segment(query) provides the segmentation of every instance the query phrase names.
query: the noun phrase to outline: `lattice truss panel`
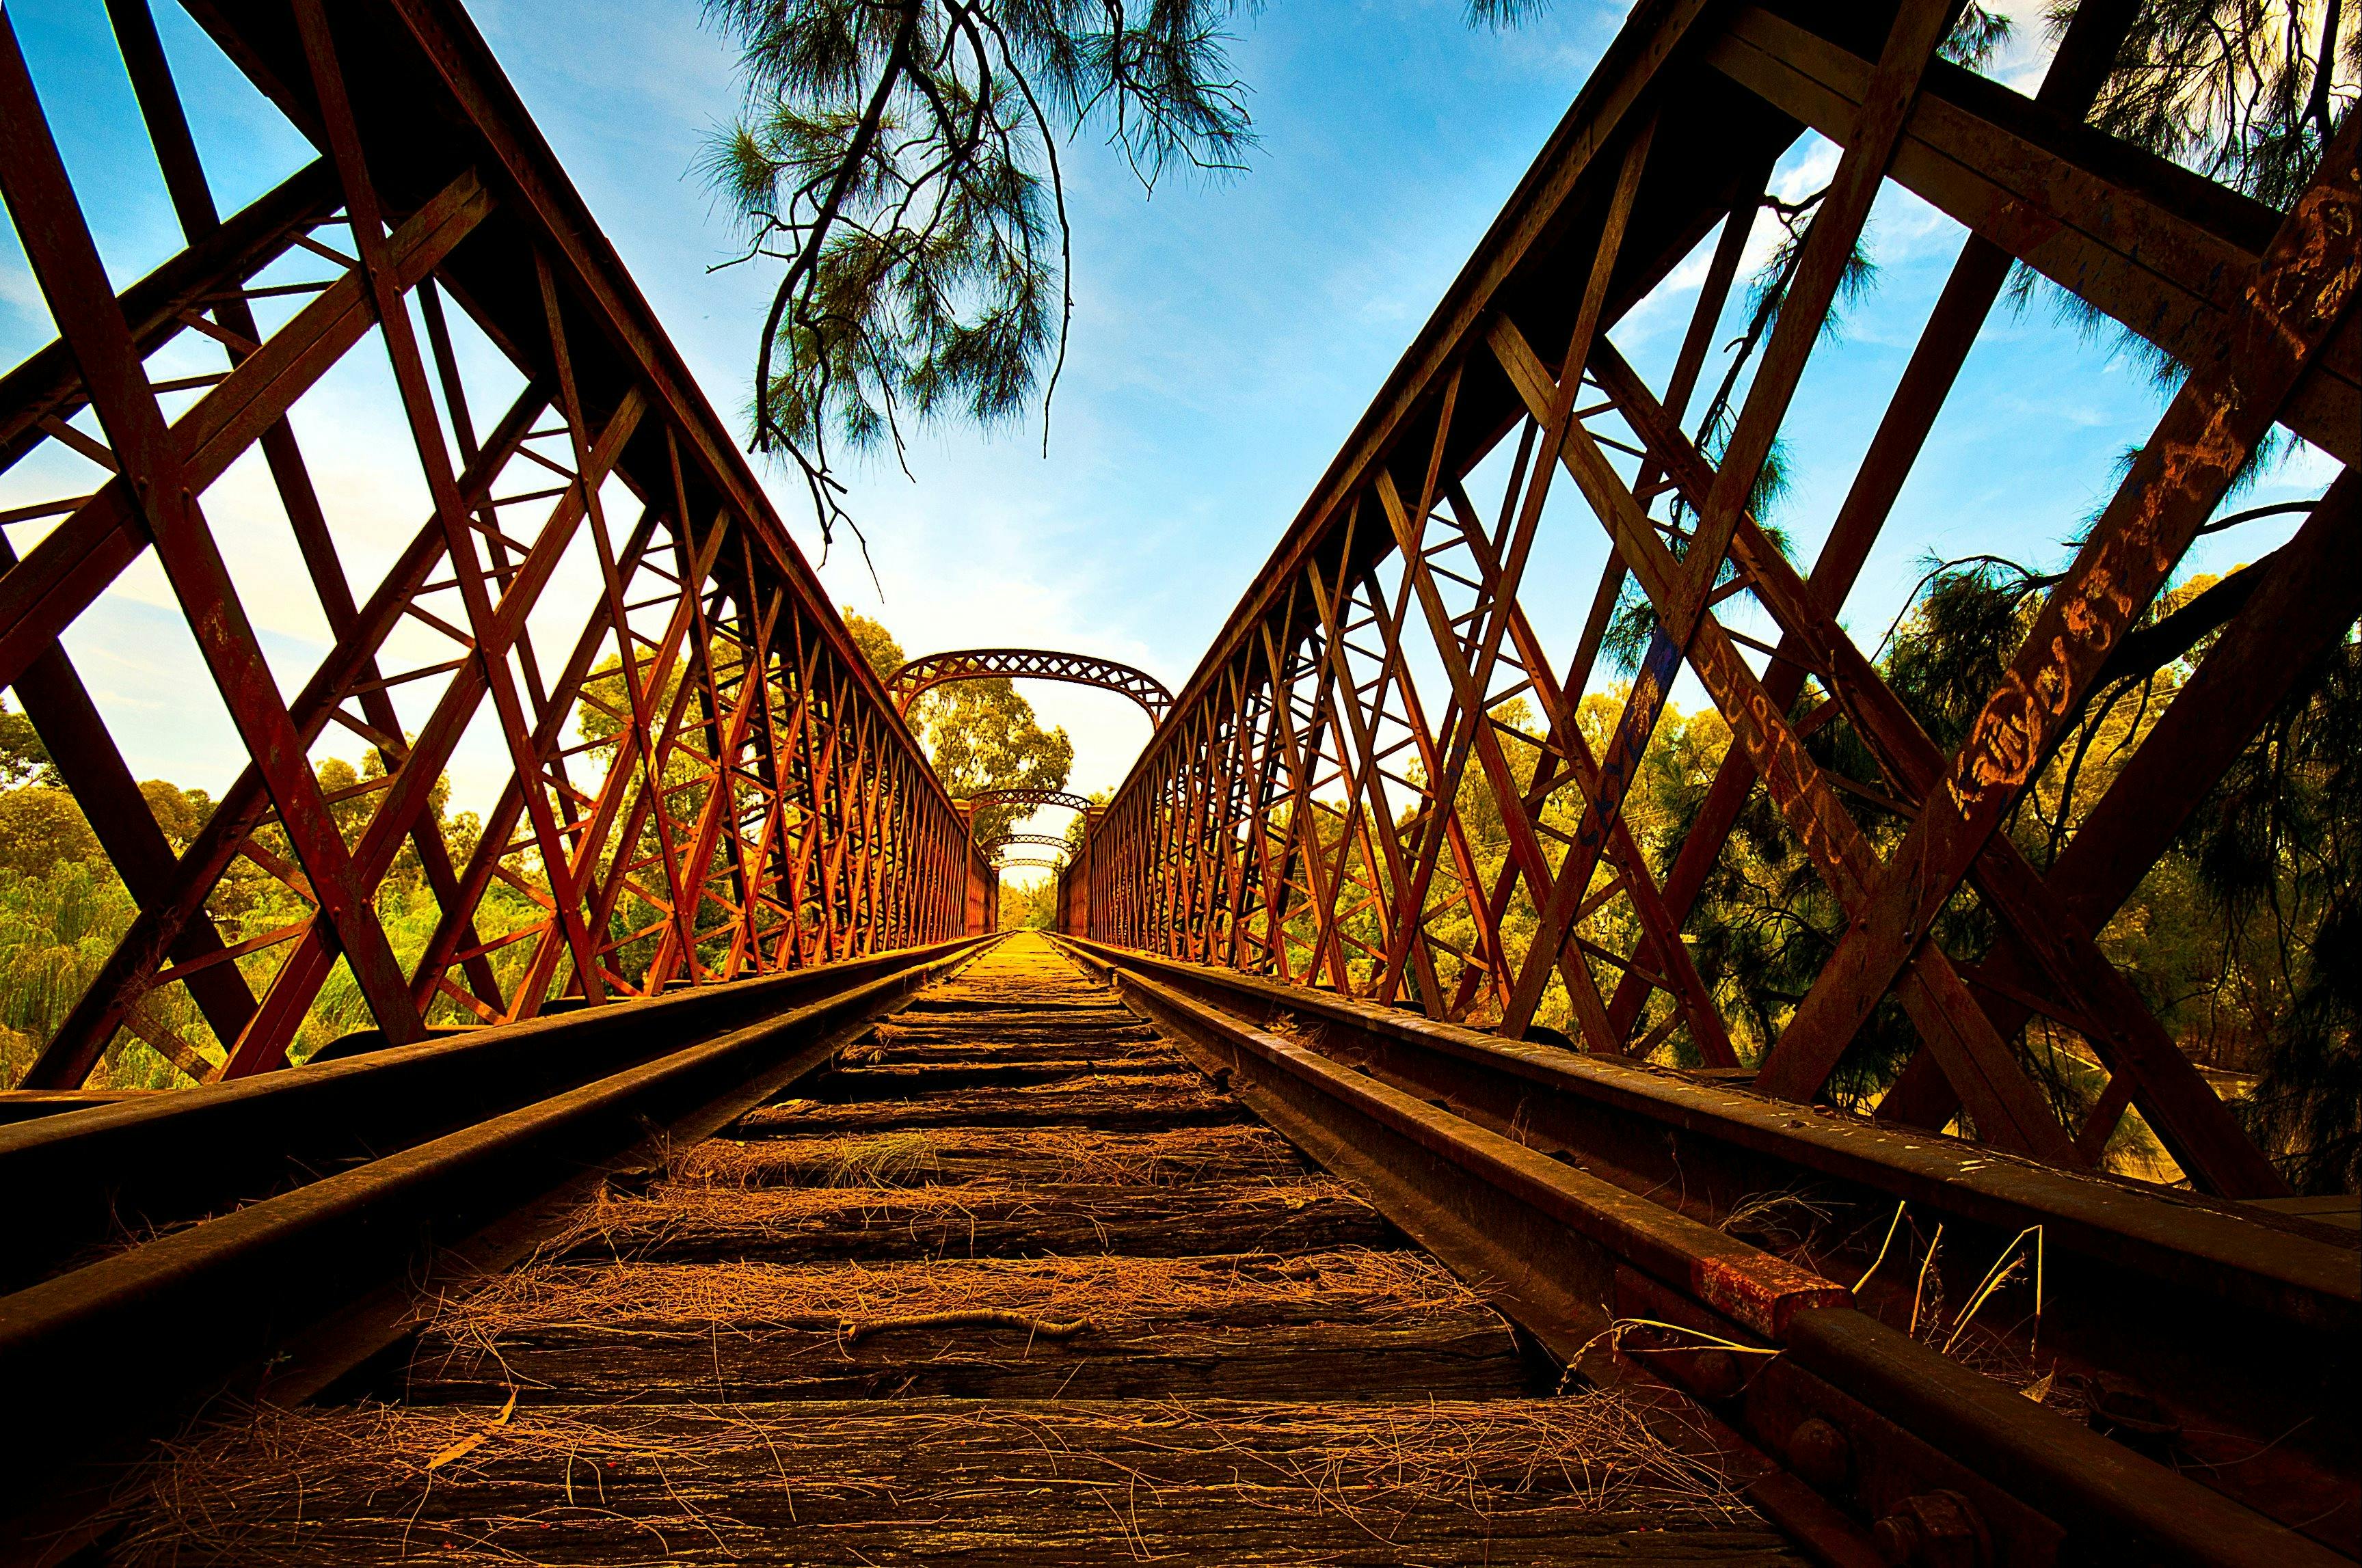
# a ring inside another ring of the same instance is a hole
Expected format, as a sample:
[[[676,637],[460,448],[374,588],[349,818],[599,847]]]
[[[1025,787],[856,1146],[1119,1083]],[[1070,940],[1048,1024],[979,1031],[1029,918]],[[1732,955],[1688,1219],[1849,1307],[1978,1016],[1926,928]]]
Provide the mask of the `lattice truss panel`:
[[[1749,797],[1759,789],[1851,923],[1753,1076],[1759,1088],[1811,1100],[1882,999],[1899,1001],[1919,1046],[1877,1114],[1937,1128],[1960,1115],[1987,1142],[2067,1166],[2092,1164],[2130,1105],[2201,1187],[2243,1196],[2283,1190],[2276,1175],[2094,938],[2295,680],[2362,611],[2354,476],[2339,477],[2047,873],[2000,831],[2257,443],[2277,421],[2343,463],[2362,445],[2356,328],[2356,128],[2350,115],[2311,190],[2284,215],[2081,126],[2131,7],[2089,0],[2033,100],[1937,59],[1948,6],[1643,5],[1249,591],[1094,834],[1083,871],[1091,931],[1101,939],[1529,1034],[1546,999],[1585,1050],[1644,1057],[1678,1032],[1705,1066],[1735,1072],[1740,1060],[1683,930]],[[2018,260],[2182,360],[2191,372],[1954,756],[1937,747],[1837,618],[1981,326]],[[1748,509],[1873,201],[1893,180],[1970,232],[1810,573],[1794,567]],[[1711,458],[1684,429],[1774,163],[1809,130],[1842,149],[1773,326]],[[1684,670],[1727,720],[1735,739],[1671,866],[1651,867],[1623,810]],[[2103,1062],[2105,1092],[2069,1126],[2013,1046],[2036,1013],[2079,1032]],[[1622,358],[1607,331],[1695,256],[1690,326],[1668,373],[1652,384]],[[1654,629],[1628,691],[1604,679],[1600,647],[1628,581],[1645,596]],[[1979,962],[1955,962],[1928,933],[1954,899],[1981,900],[2001,934]],[[1827,725],[1865,746],[1883,778],[1874,789],[1825,768],[1811,737]],[[1603,529],[1608,563],[1597,582],[1538,564]],[[1545,647],[1535,622],[1564,604],[1581,634]],[[1586,731],[1579,700],[1609,689],[1614,722]]]
[[[988,849],[1004,865],[1046,863],[1035,859],[1013,860],[1005,858],[1012,850],[1022,847],[1035,847],[1058,852],[1070,850],[1071,846],[1065,838],[1045,834],[1004,834],[992,843]]]
[[[1172,694],[1160,681],[1136,668],[1090,656],[1036,649],[985,648],[932,654],[906,663],[890,677],[888,686],[905,714],[920,698],[938,686],[963,681],[1000,678],[1050,679],[1114,691],[1137,702],[1154,723],[1160,723],[1172,705]]]
[[[0,190],[61,337],[0,381],[0,464],[66,448],[84,461],[89,491],[14,502],[0,587],[0,668],[138,905],[138,918],[32,1067],[25,1087],[74,1088],[126,1029],[199,1078],[276,1066],[341,958],[389,1041],[416,1040],[432,1022],[522,1020],[561,995],[597,1003],[956,935],[966,881],[966,828],[741,459],[459,9],[439,3],[191,6],[200,23],[322,155],[241,212],[219,217],[147,0],[107,6],[187,248],[117,295],[102,270],[84,193],[70,181],[14,33],[0,17]],[[193,840],[174,853],[60,637],[151,547],[248,759]],[[411,447],[431,506],[406,538],[359,541],[383,575],[353,569],[355,540],[295,434],[308,398],[348,356],[384,356],[401,411],[384,436]],[[315,669],[287,671],[268,660],[207,513],[207,489],[259,449],[304,573],[265,591],[315,595],[335,643]],[[470,855],[454,855],[430,799],[469,726],[489,727],[511,769]],[[207,909],[232,867],[259,867],[294,894],[298,917],[263,931],[223,930]],[[440,911],[423,952],[398,955],[379,911],[380,890],[407,845]],[[382,767],[348,791],[324,793],[315,758],[357,740]],[[489,402],[462,333],[473,334],[512,392]],[[208,349],[219,369],[166,378],[149,361]]]

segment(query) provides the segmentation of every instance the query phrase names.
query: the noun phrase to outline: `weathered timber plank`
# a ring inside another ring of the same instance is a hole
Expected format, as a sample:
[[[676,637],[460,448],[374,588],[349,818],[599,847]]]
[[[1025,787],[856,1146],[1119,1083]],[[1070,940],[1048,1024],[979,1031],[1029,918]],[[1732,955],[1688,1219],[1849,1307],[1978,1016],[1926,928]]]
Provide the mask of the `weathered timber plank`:
[[[1651,1563],[1788,1568],[1803,1561],[1710,1479],[1650,1444],[1630,1408],[1594,1397],[1559,1400],[1375,1406],[1165,1401],[1150,1404],[926,1401],[523,1408],[496,1427],[492,1407],[283,1412],[180,1449],[180,1463],[152,1475],[118,1559],[127,1563],[705,1563],[1091,1565],[1137,1559],[1213,1564]],[[426,1476],[425,1459],[480,1440]]]
[[[962,1015],[1003,1013],[1052,1012],[1076,1017],[1136,1018],[1105,987],[1067,988],[963,986],[955,982],[913,999],[894,1016],[902,1017],[933,1013]],[[1089,996],[1090,1001],[1076,1001],[1077,996]]]
[[[1531,1375],[1505,1323],[1491,1312],[1472,1309],[1415,1322],[1114,1322],[1058,1340],[1008,1327],[891,1330],[848,1342],[833,1323],[808,1328],[638,1320],[537,1329],[502,1335],[495,1351],[437,1338],[423,1341],[399,1393],[413,1404],[500,1401],[511,1388],[534,1402],[610,1403],[674,1399],[758,1400],[914,1397],[1370,1399],[1510,1398],[1530,1393]]]
[[[1213,1092],[1198,1074],[1125,1079],[1095,1076],[1024,1088],[964,1091],[954,1095],[850,1104],[792,1099],[756,1109],[733,1125],[733,1136],[752,1137],[776,1132],[800,1134],[955,1125],[1021,1127],[1060,1125],[1089,1126],[1102,1131],[1139,1131],[1240,1123],[1253,1120],[1242,1105],[1227,1095]]]
[[[707,1323],[827,1327],[952,1309],[999,1309],[1052,1320],[1090,1320],[1100,1324],[1205,1320],[1229,1324],[1406,1321],[1479,1309],[1485,1303],[1478,1293],[1423,1253],[1354,1247],[1296,1253],[1251,1253],[1176,1257],[1092,1256],[804,1264],[535,1263],[437,1297],[425,1329],[449,1340],[491,1342],[512,1331],[633,1319],[672,1319]]]
[[[889,1031],[935,1031],[966,1033],[1022,1030],[1124,1031],[1153,1035],[1153,1028],[1127,1008],[1113,1006],[1102,1008],[1026,1007],[944,1009],[914,1007],[898,1011],[881,1021]]]
[[[995,1054],[1011,1045],[1061,1042],[1087,1042],[1096,1046],[1123,1046],[1143,1054],[1161,1050],[1173,1055],[1173,1047],[1152,1029],[1094,1025],[1076,1026],[1028,1022],[985,1029],[960,1029],[922,1025],[888,1025],[873,1028],[872,1036],[853,1049],[857,1051],[880,1046],[889,1049],[915,1046]]]
[[[1070,1045],[1065,1059],[1014,1063],[973,1056],[947,1063],[889,1064],[835,1068],[799,1084],[806,1098],[835,1103],[918,1099],[971,1089],[1046,1086],[1095,1076],[1115,1079],[1171,1078],[1182,1064],[1167,1056],[1135,1061],[1079,1058]]]
[[[1187,1065],[1160,1040],[1062,1033],[1025,1039],[996,1038],[988,1043],[954,1040],[938,1036],[912,1039],[898,1034],[892,1042],[862,1043],[849,1049],[842,1059],[846,1066],[889,1065],[893,1066],[1101,1062],[1121,1066],[1153,1066],[1167,1073],[1183,1070]]]
[[[671,1169],[674,1181],[740,1186],[899,1187],[998,1182],[1017,1184],[1083,1182],[1148,1186],[1303,1177],[1313,1166],[1279,1135],[1255,1125],[1140,1133],[1105,1133],[1079,1128],[991,1129],[952,1128],[839,1137],[709,1140],[688,1152]]]
[[[563,1259],[613,1257],[647,1261],[768,1261],[1129,1253],[1147,1256],[1404,1244],[1399,1233],[1363,1200],[1331,1181],[1243,1187],[1060,1186],[929,1188],[776,1188],[745,1190],[667,1184],[643,1197],[603,1202],[587,1209],[549,1254]]]
[[[1162,1038],[1153,1028],[1136,1022],[1065,1022],[1034,1014],[1013,1014],[958,1024],[923,1020],[899,1019],[881,1022],[872,1030],[882,1043],[911,1042],[988,1045],[1016,1040],[1066,1039],[1117,1039],[1144,1043],[1160,1042]]]

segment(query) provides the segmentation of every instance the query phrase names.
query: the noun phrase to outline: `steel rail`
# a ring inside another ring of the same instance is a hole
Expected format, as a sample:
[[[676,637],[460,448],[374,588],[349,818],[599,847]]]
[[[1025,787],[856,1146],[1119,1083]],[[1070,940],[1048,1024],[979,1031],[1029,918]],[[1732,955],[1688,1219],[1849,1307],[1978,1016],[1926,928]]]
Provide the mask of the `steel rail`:
[[[305,1122],[360,1093],[422,1105],[476,1069],[503,1062],[521,1099],[496,1115],[475,1108],[460,1128],[155,1237],[0,1297],[0,1428],[12,1481],[19,1482],[151,1431],[228,1382],[244,1392],[298,1398],[375,1351],[400,1325],[402,1311],[370,1313],[323,1336],[322,1325],[389,1286],[405,1304],[441,1257],[491,1233],[508,1248],[524,1242],[502,1223],[621,1165],[659,1158],[673,1141],[700,1137],[827,1062],[848,1038],[911,991],[959,968],[991,937],[975,937],[835,968],[819,987],[766,990],[753,1022],[724,989],[637,1009],[610,1009],[485,1032],[484,1040],[403,1047],[258,1083],[174,1096],[172,1108],[127,1107],[147,1129],[175,1114],[222,1133],[232,1121],[283,1148]],[[138,1127],[105,1109],[50,1119],[50,1150],[119,1159]],[[122,1348],[169,1328],[198,1325],[161,1364]],[[590,1043],[582,1074],[563,1069],[568,1045]],[[642,1060],[624,1066],[621,1040],[637,1032]],[[652,1018],[670,1036],[646,1045]]]
[[[85,1110],[67,1098],[65,1112],[0,1127],[0,1187],[48,1195],[40,1204],[12,1204],[0,1213],[0,1290],[32,1282],[74,1253],[116,1235],[158,1230],[309,1179],[313,1173],[378,1156],[646,1061],[688,1039],[704,1037],[975,944],[966,939],[593,1009],[574,1009],[511,1025],[446,1030],[426,1043],[390,1048],[363,1035],[299,1068],[182,1091],[127,1098]]]
[[[1323,1106],[1352,1100],[1352,1118],[1318,1127],[1316,1153],[1407,1208],[1397,1220],[1445,1257],[1509,1284],[1503,1308],[1564,1358],[1621,1319],[1651,1318],[1783,1349],[1777,1373],[1737,1387],[1729,1366],[1658,1353],[1649,1358],[1769,1453],[1794,1461],[1805,1422],[1820,1421],[1846,1436],[1847,1478],[1826,1488],[1877,1512],[1930,1489],[1959,1491],[1959,1463],[2067,1531],[2070,1553],[2119,1551],[2123,1530],[2172,1561],[2330,1562],[2327,1551],[2272,1521],[2316,1519],[2351,1494],[2351,1458],[2335,1390],[2349,1381],[2362,1279],[2351,1237],[2274,1212],[2005,1159],[1964,1142],[1799,1108],[1692,1077],[1470,1030],[1320,991],[1061,936],[1095,972],[1112,973],[1160,1021],[1209,1043],[1234,1077],[1272,1089],[1275,1124],[1330,1116]],[[1816,1257],[1863,1269],[1897,1205],[1948,1231],[1971,1273],[1948,1283],[1959,1301],[2013,1236],[2039,1226],[2046,1275],[2038,1344],[2054,1369],[2150,1390],[2188,1426],[2226,1428],[2295,1450],[2266,1474],[2215,1474],[2212,1490],[2073,1424],[1849,1307],[1836,1312],[1793,1265],[1723,1233],[1746,1200],[1768,1192],[1860,1215],[1865,1236]],[[1534,1214],[1536,1203],[1609,1254],[1578,1256]],[[2039,1547],[2041,1529],[1986,1508],[1988,1529]],[[2323,1383],[2288,1379],[2290,1364],[2322,1367]],[[1882,1482],[1859,1467],[1886,1453]]]

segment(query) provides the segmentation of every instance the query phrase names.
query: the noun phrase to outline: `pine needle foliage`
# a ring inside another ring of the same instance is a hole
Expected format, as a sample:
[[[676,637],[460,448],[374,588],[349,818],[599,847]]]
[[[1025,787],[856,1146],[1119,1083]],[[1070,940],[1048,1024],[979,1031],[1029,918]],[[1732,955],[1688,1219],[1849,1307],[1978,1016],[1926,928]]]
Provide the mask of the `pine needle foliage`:
[[[832,454],[903,450],[907,424],[953,416],[989,427],[1019,417],[1040,389],[1045,423],[1072,313],[1071,248],[1058,147],[1086,130],[1100,134],[1147,188],[1172,171],[1232,171],[1253,143],[1243,85],[1231,74],[1224,29],[1242,0],[1156,0],[1135,13],[1117,0],[708,0],[708,19],[740,47],[745,94],[740,115],[710,140],[701,171],[743,226],[746,249],[731,264],[784,262],[757,348],[750,445],[792,460],[807,483],[825,539],[846,517]]]
[[[2299,679],[2101,938],[2191,1057],[2246,1082],[2234,1109],[2300,1192],[2351,1192],[2362,1179],[2362,645],[2351,632]],[[2037,867],[2051,865],[2245,600],[2202,578],[2167,591],[2104,669],[2005,829]],[[1705,889],[1697,920],[1701,969],[1723,980],[1741,1013],[1764,1037],[1817,974],[1846,923],[1758,792]],[[1947,752],[1959,745],[2058,577],[1999,557],[1933,562],[1879,652],[1881,672],[1925,730]],[[1874,1094],[1916,1045],[1915,1036],[1892,1002],[1884,1003],[1850,1045],[1833,1086],[1838,1099]],[[2021,1061],[2070,1121],[2086,1113],[2099,1078],[2077,1069],[2088,1048],[2060,1052],[2039,1020],[2019,1042]],[[1959,898],[1938,917],[1938,944],[1959,960],[1988,953],[1999,930],[1980,900]],[[1885,785],[1875,759],[1846,723],[1822,727],[1806,744],[1823,767],[1867,786]],[[1902,825],[1872,814],[1865,828],[1883,849]],[[2217,528],[2288,510],[2275,506],[2221,519]],[[2269,556],[2225,580],[2261,575]]]
[[[2102,130],[2285,211],[2312,181],[2323,149],[2362,94],[2362,5],[2346,0],[2146,0],[2133,18],[2088,118]],[[2177,358],[2019,262],[2010,287],[2020,307],[2038,293],[2057,315],[2144,369],[2165,396],[2178,391],[2187,370]],[[2256,449],[2247,478],[2268,471],[2289,449],[2290,436],[2277,430]],[[2064,38],[2081,0],[2053,0],[2047,17],[2053,38]]]
[[[2335,0],[2147,0],[2135,17],[2090,118],[2103,130],[2186,165],[2277,208],[2287,209],[2303,190],[2337,126],[2362,89],[2362,7]],[[2050,8],[2051,29],[2062,36],[2078,6],[2064,2]]]

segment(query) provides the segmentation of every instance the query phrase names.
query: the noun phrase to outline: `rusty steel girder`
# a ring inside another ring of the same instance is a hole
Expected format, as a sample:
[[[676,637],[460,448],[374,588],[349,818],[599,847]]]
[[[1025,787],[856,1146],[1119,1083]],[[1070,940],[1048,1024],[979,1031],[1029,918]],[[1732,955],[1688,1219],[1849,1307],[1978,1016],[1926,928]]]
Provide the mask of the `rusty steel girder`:
[[[2134,6],[2086,3],[2031,100],[1936,58],[1953,9],[1937,0],[1727,7],[1661,0],[1639,6],[1568,116],[1255,579],[1095,829],[1060,900],[1080,935],[1527,1034],[1546,991],[1562,988],[1583,1048],[1644,1058],[1680,1028],[1706,1066],[1735,1075],[1739,1061],[1683,928],[1744,805],[1759,787],[1849,922],[1837,950],[1752,1076],[1762,1091],[1812,1100],[1873,1006],[1894,998],[1921,1042],[1879,1115],[1934,1129],[1962,1114],[1983,1141],[2063,1166],[2089,1166],[2133,1106],[2198,1187],[2234,1197],[2280,1195],[2284,1182],[2093,938],[2300,676],[2362,613],[2355,475],[2338,478],[2047,874],[1997,830],[2256,446],[2276,422],[2347,464],[2362,447],[2362,339],[2349,308],[2362,272],[2362,127],[2350,114],[2309,190],[2283,215],[2081,126]],[[2183,384],[1954,756],[1930,740],[1837,617],[2014,262],[2022,262],[2190,367]],[[1748,510],[1874,199],[1892,180],[1970,231],[1815,567],[1800,572]],[[1713,456],[1682,425],[1774,160],[1809,128],[1843,149],[1753,374]],[[1683,669],[1699,680],[1734,735],[1697,822],[1661,876],[1636,845],[1622,808]],[[1718,231],[1685,341],[1661,387],[1627,365],[1606,332]],[[2063,1126],[2011,1044],[2037,1011],[2080,1032],[2103,1061],[2108,1086],[2081,1124]],[[1654,635],[1604,747],[1576,719],[1627,578],[1646,595]],[[1528,574],[1552,485],[1563,475],[1610,546],[1596,590]],[[2000,941],[1975,965],[1956,963],[1929,934],[1935,914],[1966,889],[1996,918]],[[1884,774],[1876,796],[1817,765],[1801,736],[1829,722],[1848,725]],[[1545,649],[1525,606],[1545,593],[1593,605],[1574,646]],[[1478,864],[1462,793],[1494,802],[1508,848],[1497,876]],[[1741,592],[1778,628],[1776,646],[1727,629],[1716,607]],[[1890,856],[1862,825],[1872,808],[1908,823]],[[1582,929],[1604,907],[1636,936],[1619,950]],[[1489,505],[1469,489],[1485,458],[1507,481]],[[1534,734],[1499,717],[1515,699],[1540,712]],[[1512,748],[1539,758],[1521,781]]]
[[[1087,814],[1098,810],[1087,798],[1067,790],[1026,787],[978,790],[959,799],[957,805],[964,811],[972,812],[976,807],[991,804],[1062,807]]]
[[[0,684],[12,685],[139,911],[30,1071],[25,1088],[72,1089],[126,1030],[199,1079],[277,1067],[340,958],[389,1043],[417,1041],[439,1023],[524,1020],[562,995],[590,1004],[942,940],[962,932],[964,889],[978,872],[961,819],[749,469],[459,6],[450,0],[208,0],[190,12],[320,156],[241,213],[219,216],[146,0],[108,0],[108,9],[187,248],[117,295],[84,217],[95,200],[69,177],[11,28],[0,17],[0,188],[61,338],[0,380],[0,469],[49,445],[88,459],[89,491],[8,511],[6,522],[55,521],[23,554],[0,545]],[[192,843],[168,843],[60,637],[150,548],[165,572],[248,761]],[[337,496],[315,488],[289,413],[346,355],[383,350],[431,509],[381,577],[348,573]],[[283,700],[204,507],[209,485],[259,450],[335,646]],[[471,855],[454,856],[431,800],[464,731],[489,720],[510,770]],[[207,911],[225,872],[243,859],[296,895],[302,913],[267,932],[223,932]],[[421,955],[398,957],[376,900],[407,845],[440,911]],[[373,752],[382,775],[331,801],[312,763],[333,723]],[[190,334],[221,345],[221,372],[159,383],[146,361]],[[506,359],[524,390],[494,401],[454,336],[463,317]],[[182,987],[228,1058],[215,1063],[153,1005]],[[398,652],[394,633],[427,627],[441,642],[430,655]],[[255,282],[286,257],[306,262],[306,282]],[[589,591],[553,589],[567,560],[588,568]]]
[[[1032,649],[987,648],[932,654],[905,663],[887,681],[899,711],[906,714],[922,695],[940,685],[985,679],[1042,679],[1111,690],[1132,699],[1148,713],[1153,724],[1161,723],[1174,702],[1170,691],[1152,676],[1131,667],[1097,657]]]
[[[1011,846],[1021,845],[1064,851],[1071,847],[1065,838],[1048,834],[1011,833],[1001,835],[986,847],[988,853],[997,856]]]
[[[1085,941],[1067,952],[1116,983],[1127,1006],[1176,1034],[1198,1065],[1462,1275],[1497,1282],[1491,1303],[1572,1369],[1639,1393],[1662,1378],[1698,1397],[1694,1430],[1716,1430],[1716,1463],[1816,1561],[1828,1562],[2334,1564],[2347,1562],[2361,1511],[2343,1375],[2361,1286],[2351,1242],[2333,1231],[2237,1203],[2029,1164],[1973,1144],[1794,1105],[1611,1055],[1491,1035],[1374,1002]],[[1954,1359],[1950,1338],[1912,1334],[1922,1299],[1969,1300],[1997,1248],[2044,1236],[2040,1312],[1998,1331],[2025,1361]],[[2195,1463],[2186,1448],[2138,1452],[2029,1398],[2001,1367],[2039,1364],[2058,1381],[2149,1400],[2149,1414],[2223,1446],[2232,1463]],[[1769,1192],[1944,1230],[1921,1271],[1880,1279],[1890,1224],[1767,1234],[1748,1220]],[[1914,1500],[1950,1492],[1990,1535],[1982,1555],[1875,1552]],[[1743,1373],[1725,1355],[1680,1353],[1669,1341],[1617,1340],[1623,1331],[1674,1324],[1769,1354]]]

